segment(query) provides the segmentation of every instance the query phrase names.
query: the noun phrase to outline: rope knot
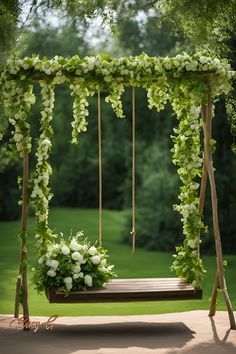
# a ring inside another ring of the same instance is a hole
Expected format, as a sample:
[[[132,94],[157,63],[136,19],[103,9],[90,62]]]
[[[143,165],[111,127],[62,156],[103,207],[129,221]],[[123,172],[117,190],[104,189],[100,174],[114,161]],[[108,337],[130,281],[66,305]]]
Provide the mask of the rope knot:
[[[132,237],[135,237],[136,235],[136,231],[134,229],[134,227],[130,233]]]

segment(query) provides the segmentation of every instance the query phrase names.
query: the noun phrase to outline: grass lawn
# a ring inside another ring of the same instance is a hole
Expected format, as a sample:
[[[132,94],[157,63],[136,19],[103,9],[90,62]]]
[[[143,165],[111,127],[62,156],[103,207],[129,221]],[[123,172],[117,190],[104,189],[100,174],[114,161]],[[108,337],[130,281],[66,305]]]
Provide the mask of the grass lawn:
[[[204,296],[203,300],[162,302],[121,303],[101,304],[49,304],[43,294],[38,294],[34,289],[31,279],[31,268],[36,261],[36,251],[34,247],[34,219],[29,217],[29,302],[31,315],[42,315],[49,316],[55,314],[60,316],[101,315],[155,314],[159,313],[187,311],[197,309],[208,309],[212,285],[215,274],[216,265],[215,256],[208,256],[204,257],[204,264],[207,270],[207,276],[203,285]],[[165,277],[176,276],[169,270],[172,260],[172,253],[154,252],[139,249],[136,250],[135,256],[131,259],[131,249],[126,245],[120,244],[120,235],[125,219],[125,212],[109,211],[104,210],[104,246],[109,249],[111,262],[115,264],[115,268],[119,276],[124,278],[135,277]],[[20,221],[14,222],[0,222],[0,229],[1,244],[0,255],[0,313],[13,313],[14,309],[14,299],[15,283],[18,269],[19,251],[19,243],[16,236],[20,226]],[[50,226],[65,235],[69,233],[71,229],[75,231],[83,229],[85,234],[94,242],[98,234],[98,215],[97,210],[55,208],[50,211]],[[227,256],[228,264],[226,274],[226,278],[230,295],[235,309],[236,307],[236,256]],[[224,302],[220,294],[218,308],[221,310],[225,309]]]

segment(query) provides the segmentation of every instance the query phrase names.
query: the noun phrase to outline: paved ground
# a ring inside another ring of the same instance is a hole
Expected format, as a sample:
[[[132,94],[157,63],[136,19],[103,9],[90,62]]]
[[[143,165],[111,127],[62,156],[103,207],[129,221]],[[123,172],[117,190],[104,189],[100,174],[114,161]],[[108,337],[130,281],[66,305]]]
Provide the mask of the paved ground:
[[[190,311],[192,312],[158,315],[133,316],[89,317],[63,317],[55,319],[53,330],[47,330],[43,324],[37,331],[25,331],[15,328],[17,324],[12,324],[12,329],[9,325],[12,318],[11,316],[0,316],[0,354],[78,354],[91,354],[95,353],[102,354],[132,353],[136,354],[155,353],[162,353],[173,354],[180,353],[203,354],[236,353],[236,331],[229,330],[229,326],[228,317],[226,312],[218,312],[212,321],[207,315],[207,311]],[[48,319],[44,317],[32,317],[30,321],[37,321],[44,322]]]

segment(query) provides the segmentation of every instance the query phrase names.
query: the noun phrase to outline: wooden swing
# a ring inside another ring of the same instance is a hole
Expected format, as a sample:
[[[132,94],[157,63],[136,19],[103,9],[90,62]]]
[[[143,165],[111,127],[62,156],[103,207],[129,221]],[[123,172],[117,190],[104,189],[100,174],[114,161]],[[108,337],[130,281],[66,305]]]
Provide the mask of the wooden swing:
[[[202,289],[195,289],[192,285],[187,283],[181,279],[177,278],[138,278],[136,279],[115,279],[113,280],[103,288],[94,288],[83,291],[71,291],[66,297],[63,292],[56,289],[47,289],[45,293],[49,302],[52,303],[93,303],[116,302],[123,302],[173,300],[185,300],[202,299]],[[136,123],[135,102],[135,88],[132,86],[132,229],[131,233],[132,241],[132,254],[134,253],[135,247],[135,238],[136,234],[135,227],[135,127]],[[102,145],[101,112],[101,103],[100,92],[98,92],[98,142],[99,164],[99,245],[102,246]]]
[[[71,292],[68,297],[54,289],[49,289],[46,293],[49,302],[67,303],[92,302],[111,302],[134,301],[176,300],[197,299],[202,298],[202,289],[195,289],[184,281],[177,278],[154,278],[152,279],[122,279],[114,280],[102,289],[92,289],[81,292]],[[219,288],[222,292],[227,308],[231,329],[236,329],[236,324],[233,310],[227,288],[223,268],[223,258],[218,217],[217,194],[212,156],[210,145],[212,134],[212,98],[210,84],[211,75],[214,75],[214,71],[196,73],[203,76],[208,92],[207,102],[202,104],[202,110],[204,141],[204,157],[202,177],[201,181],[199,211],[203,212],[206,190],[207,179],[209,179],[210,190],[211,194],[212,212],[217,267],[215,279],[213,287],[209,315],[211,317],[215,315],[218,290]],[[24,320],[24,329],[27,330],[27,324],[29,320],[27,270],[26,264],[27,258],[27,254],[26,237],[21,242],[19,274],[17,278],[14,317],[19,317],[19,290],[21,286],[23,290],[22,304]],[[133,243],[133,251],[135,244],[135,92],[133,87],[132,92],[132,133],[133,137],[132,180],[132,219],[133,227],[131,232]],[[26,233],[27,229],[28,187],[28,152],[24,149],[23,156],[23,191],[22,216],[21,229],[22,233]],[[101,153],[101,122],[100,91],[98,94],[98,123],[99,157],[99,242],[101,245],[102,239],[102,176]],[[33,80],[40,80],[36,76]]]

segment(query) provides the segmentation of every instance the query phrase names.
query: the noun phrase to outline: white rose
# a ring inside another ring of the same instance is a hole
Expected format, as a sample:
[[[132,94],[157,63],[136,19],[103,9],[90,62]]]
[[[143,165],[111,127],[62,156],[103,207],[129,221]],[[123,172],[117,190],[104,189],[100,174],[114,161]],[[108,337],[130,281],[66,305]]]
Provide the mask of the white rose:
[[[81,272],[78,274],[80,278],[83,278],[84,274]]]
[[[53,268],[55,270],[58,268],[59,262],[56,260],[51,260],[51,268]]]
[[[82,260],[80,259],[83,258],[83,256],[78,252],[73,252],[71,256],[72,259],[76,261]]]
[[[74,274],[73,277],[74,281],[75,280],[79,278],[79,275],[78,274]]]
[[[88,249],[88,253],[93,256],[97,253],[97,251],[96,247],[93,246]]]
[[[70,291],[72,287],[72,278],[70,277],[66,277],[65,279],[64,277],[64,282],[68,291]]]
[[[47,271],[47,275],[51,277],[55,277],[56,276],[56,272],[52,269],[51,269]]]
[[[72,278],[70,277],[65,277],[64,279],[64,283],[72,283]]]
[[[71,250],[75,251],[79,251],[81,249],[81,245],[77,243],[77,241],[76,240],[72,240],[70,244],[70,246]]]
[[[92,287],[92,277],[89,275],[85,275],[84,280],[86,285],[90,287]]]
[[[99,264],[101,259],[100,260],[100,256],[92,256],[91,258],[91,262],[95,265]]]
[[[62,246],[61,250],[64,255],[66,255],[70,254],[70,250],[68,246],[67,248],[66,244],[65,246]]]

